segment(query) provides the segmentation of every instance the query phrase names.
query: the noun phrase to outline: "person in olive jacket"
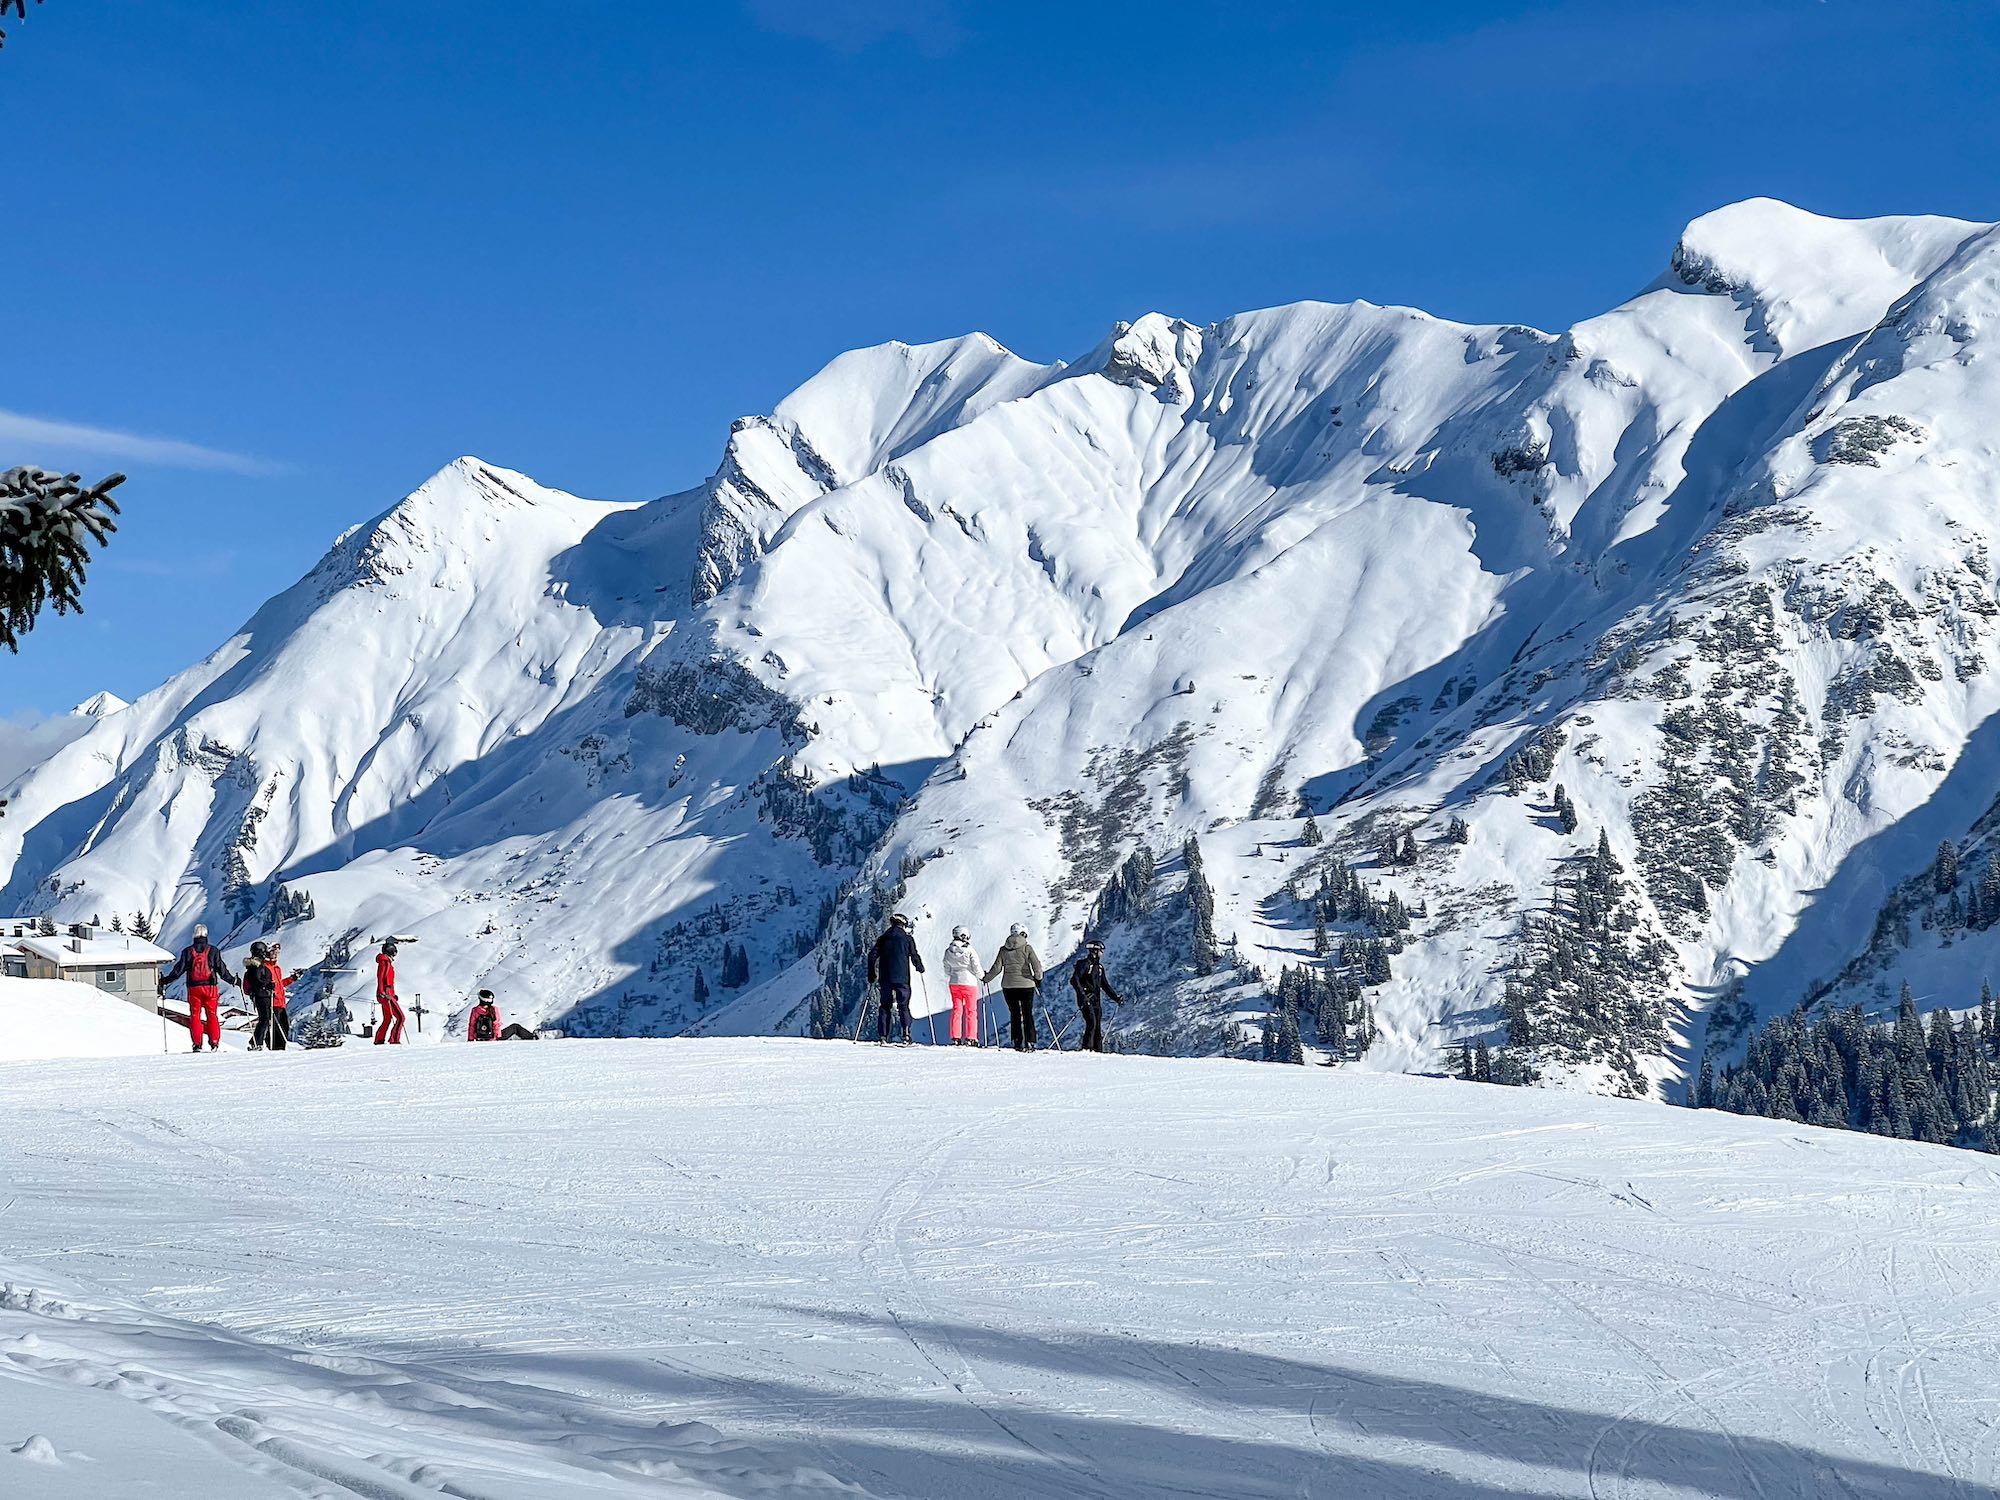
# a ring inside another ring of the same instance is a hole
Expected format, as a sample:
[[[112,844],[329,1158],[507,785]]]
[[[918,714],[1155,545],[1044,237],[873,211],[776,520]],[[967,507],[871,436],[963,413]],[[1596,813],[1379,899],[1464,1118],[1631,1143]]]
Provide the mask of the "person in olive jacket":
[[[997,975],[1008,1007],[1013,1046],[1015,1051],[1032,1052],[1036,1044],[1033,1004],[1044,971],[1041,960],[1029,942],[1025,927],[1016,923],[984,976],[984,982],[991,982]]]

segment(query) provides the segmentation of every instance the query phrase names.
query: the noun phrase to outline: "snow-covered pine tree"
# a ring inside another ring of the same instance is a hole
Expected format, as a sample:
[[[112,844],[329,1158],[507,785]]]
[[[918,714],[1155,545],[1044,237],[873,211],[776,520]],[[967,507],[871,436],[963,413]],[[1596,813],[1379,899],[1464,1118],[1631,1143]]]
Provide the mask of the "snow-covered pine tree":
[[[1492,1083],[1492,1056],[1487,1040],[1482,1036],[1476,1042],[1473,1058],[1473,1078],[1475,1082]]]
[[[692,999],[694,1006],[698,1009],[705,1007],[710,1002],[711,994],[705,973],[698,967],[694,974],[692,990]]]
[[[328,1005],[322,1004],[310,1012],[292,1033],[292,1039],[298,1046],[311,1050],[322,1050],[343,1046],[346,1036],[346,1027],[343,1019]]]
[[[1468,844],[1470,840],[1469,826],[1463,818],[1455,816],[1448,823],[1445,837],[1448,842],[1460,845]]]
[[[14,650],[45,605],[63,614],[79,608],[91,546],[102,544],[115,529],[118,507],[109,492],[125,479],[117,473],[87,488],[76,474],[62,475],[25,465],[0,472],[0,644]]]
[[[1315,818],[1309,812],[1305,819],[1301,834],[1301,842],[1308,847],[1317,847],[1322,843],[1323,837],[1321,830]]]
[[[1198,973],[1207,974],[1214,970],[1217,959],[1217,946],[1214,924],[1215,904],[1213,891],[1206,877],[1197,839],[1191,834],[1182,848],[1187,874],[1187,892],[1193,919],[1193,930],[1190,957]]]
[[[155,923],[149,914],[142,912],[135,912],[130,919],[130,932],[148,943],[157,939],[157,929]]]

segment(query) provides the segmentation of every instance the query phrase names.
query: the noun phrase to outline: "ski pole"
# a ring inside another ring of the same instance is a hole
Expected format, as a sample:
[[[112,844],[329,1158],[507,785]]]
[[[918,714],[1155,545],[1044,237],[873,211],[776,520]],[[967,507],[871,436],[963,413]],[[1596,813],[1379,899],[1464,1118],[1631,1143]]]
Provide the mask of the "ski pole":
[[[1072,1022],[1066,1022],[1060,1034],[1056,1039],[1056,1044],[1057,1050],[1063,1050],[1062,1044],[1067,1035],[1069,1030],[1074,1023]]]

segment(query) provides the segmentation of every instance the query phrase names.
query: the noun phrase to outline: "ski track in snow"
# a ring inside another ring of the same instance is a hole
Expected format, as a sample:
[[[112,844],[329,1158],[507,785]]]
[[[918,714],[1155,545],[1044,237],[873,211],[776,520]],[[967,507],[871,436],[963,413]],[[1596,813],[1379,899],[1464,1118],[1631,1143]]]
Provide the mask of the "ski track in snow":
[[[1591,1500],[1977,1500],[2000,1483],[1999,1170],[1967,1153],[1654,1106],[1355,1073],[1162,1060],[870,1048],[773,1040],[600,1043],[0,1066],[11,1109],[0,1153],[0,1494],[502,1500],[557,1496],[1001,1497],[1587,1497]]]

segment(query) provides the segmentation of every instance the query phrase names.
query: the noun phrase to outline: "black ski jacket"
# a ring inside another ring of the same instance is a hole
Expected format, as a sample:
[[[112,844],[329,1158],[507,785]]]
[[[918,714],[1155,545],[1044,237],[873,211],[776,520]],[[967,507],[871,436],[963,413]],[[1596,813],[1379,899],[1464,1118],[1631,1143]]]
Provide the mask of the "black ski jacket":
[[[243,993],[254,1002],[261,1003],[275,1002],[276,986],[269,969],[262,961],[253,960],[246,963],[242,985]]]
[[[925,966],[911,933],[901,925],[893,925],[877,939],[869,954],[868,977],[870,982],[907,987],[912,983],[912,970],[925,973]]]
[[[233,987],[241,988],[240,979],[228,967],[220,949],[209,942],[202,945],[207,949],[212,983],[226,982]],[[192,967],[196,946],[192,944],[183,950],[170,972],[160,981],[162,989],[188,974]]]
[[[1101,959],[1087,956],[1073,968],[1070,978],[1071,987],[1079,1000],[1096,1000],[1105,995],[1120,1004],[1124,1003],[1122,997],[1114,989],[1104,971]]]

